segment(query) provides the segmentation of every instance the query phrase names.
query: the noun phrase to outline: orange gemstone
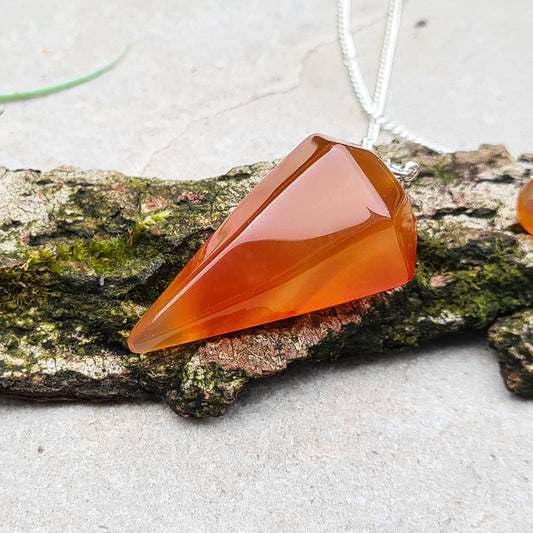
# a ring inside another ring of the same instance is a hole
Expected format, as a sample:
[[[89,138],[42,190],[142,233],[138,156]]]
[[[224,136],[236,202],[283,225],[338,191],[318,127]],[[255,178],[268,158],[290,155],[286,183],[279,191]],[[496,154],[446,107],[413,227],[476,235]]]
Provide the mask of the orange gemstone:
[[[529,233],[533,235],[533,178],[523,186],[518,196],[517,207],[517,211],[518,219],[523,228]]]
[[[416,222],[404,191],[383,162],[370,151],[314,134],[305,140],[282,161],[254,190],[250,192],[203,246],[136,325],[129,338],[129,347],[134,353],[147,352],[259,325],[335,305],[381,292],[405,284],[414,274],[416,247]]]

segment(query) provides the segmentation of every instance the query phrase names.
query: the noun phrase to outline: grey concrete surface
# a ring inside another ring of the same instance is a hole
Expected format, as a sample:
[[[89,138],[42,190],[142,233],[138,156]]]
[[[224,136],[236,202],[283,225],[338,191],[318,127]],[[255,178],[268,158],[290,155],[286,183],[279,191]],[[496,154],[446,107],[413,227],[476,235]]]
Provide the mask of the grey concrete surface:
[[[529,532],[533,524],[533,452],[531,448],[533,404],[510,396],[500,380],[495,354],[479,339],[437,345],[369,361],[293,367],[286,375],[254,383],[224,418],[203,422],[179,419],[163,405],[37,405],[5,400],[0,401],[0,532],[22,531],[327,532],[400,531]],[[41,99],[10,104],[0,119],[0,166],[48,169],[60,165],[113,169],[136,175],[197,179],[218,174],[238,164],[281,157],[313,130],[358,142],[367,124],[350,92],[335,38],[335,2],[323,0],[188,2],[183,0],[51,1],[23,0],[2,5],[1,93],[71,78],[106,61],[127,41],[131,46],[128,57],[110,73],[86,85]],[[533,150],[531,44],[532,3],[519,0],[447,0],[410,0],[406,2],[387,114],[427,137],[463,150],[483,142],[502,142],[515,154]],[[386,1],[354,0],[353,24],[363,67],[371,80],[377,59]]]

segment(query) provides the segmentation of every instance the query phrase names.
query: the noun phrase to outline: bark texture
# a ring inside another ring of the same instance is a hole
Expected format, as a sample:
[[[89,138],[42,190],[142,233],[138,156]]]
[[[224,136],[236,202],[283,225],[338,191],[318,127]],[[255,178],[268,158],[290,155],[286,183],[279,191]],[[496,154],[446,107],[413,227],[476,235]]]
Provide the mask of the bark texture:
[[[45,174],[34,170],[0,170],[2,193],[0,200],[0,394],[39,400],[91,400],[163,398],[179,415],[201,417],[220,415],[235,399],[248,380],[278,373],[296,359],[329,360],[346,355],[368,354],[412,346],[437,337],[475,330],[488,330],[491,344],[500,352],[502,373],[509,389],[521,395],[533,395],[533,239],[516,223],[515,204],[519,189],[529,178],[532,166],[526,158],[516,161],[500,146],[482,146],[478,151],[441,155],[408,143],[381,146],[379,154],[400,162],[412,158],[421,166],[420,177],[405,186],[418,219],[419,240],[416,277],[405,287],[358,301],[260,327],[142,356],[130,354],[125,341],[132,326],[234,207],[274,165],[267,163],[239,167],[222,176],[203,181],[177,182],[132,178],[117,173],[60,168]]]

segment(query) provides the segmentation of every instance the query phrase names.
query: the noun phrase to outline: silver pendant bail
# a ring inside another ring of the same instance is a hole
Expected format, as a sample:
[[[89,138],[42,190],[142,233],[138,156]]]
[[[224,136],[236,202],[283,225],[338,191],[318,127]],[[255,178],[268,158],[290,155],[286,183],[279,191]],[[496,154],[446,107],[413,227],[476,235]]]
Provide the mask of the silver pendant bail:
[[[392,163],[390,159],[386,159],[384,162],[391,172],[397,179],[401,181],[408,182],[413,180],[417,177],[419,172],[419,168],[418,164],[414,161],[408,161],[402,165],[397,165]]]

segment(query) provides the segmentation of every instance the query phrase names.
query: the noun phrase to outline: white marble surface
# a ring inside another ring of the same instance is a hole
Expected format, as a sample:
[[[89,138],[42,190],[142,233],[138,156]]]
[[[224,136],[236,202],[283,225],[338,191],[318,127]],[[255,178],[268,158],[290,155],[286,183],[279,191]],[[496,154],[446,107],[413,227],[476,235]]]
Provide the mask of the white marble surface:
[[[353,361],[293,368],[285,375],[253,384],[224,418],[202,422],[179,419],[163,405],[36,405],[4,400],[0,401],[0,531],[91,531],[262,532],[403,531],[528,532],[533,524],[533,453],[531,446],[533,404],[508,394],[499,376],[495,354],[479,339],[452,344],[447,343],[357,364]],[[1,93],[66,79],[103,63],[128,41],[130,53],[114,70],[87,85],[41,99],[9,104],[0,119],[0,166],[48,169],[60,165],[113,169],[136,175],[184,178],[215,176],[235,165],[281,157],[313,130],[357,142],[365,130],[365,121],[352,96],[336,43],[334,1],[273,0],[269,2],[156,0],[42,2],[23,0],[2,5]],[[436,141],[466,150],[484,142],[505,143],[513,154],[533,150],[531,45],[533,4],[519,0],[425,0],[407,0],[389,102],[389,116]],[[386,2],[356,0],[353,21],[361,62],[370,79],[376,64]]]

